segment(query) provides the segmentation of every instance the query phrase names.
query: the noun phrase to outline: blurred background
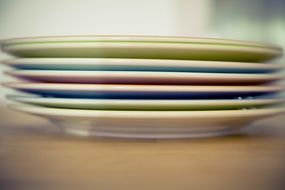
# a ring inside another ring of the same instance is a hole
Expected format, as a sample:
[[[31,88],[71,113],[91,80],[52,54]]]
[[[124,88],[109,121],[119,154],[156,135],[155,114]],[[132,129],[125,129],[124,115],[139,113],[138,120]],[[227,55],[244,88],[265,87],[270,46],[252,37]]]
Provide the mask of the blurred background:
[[[285,0],[237,0],[154,0],[87,0],[0,0],[0,39],[31,36],[59,35],[108,34],[143,35],[164,35],[210,37],[225,38],[256,41],[274,43],[284,47],[285,45]],[[4,97],[5,89],[0,87],[0,105],[4,105],[5,101]],[[1,52],[0,59],[8,58],[9,56]],[[1,71],[0,80],[6,81]],[[8,69],[1,66],[1,70]]]

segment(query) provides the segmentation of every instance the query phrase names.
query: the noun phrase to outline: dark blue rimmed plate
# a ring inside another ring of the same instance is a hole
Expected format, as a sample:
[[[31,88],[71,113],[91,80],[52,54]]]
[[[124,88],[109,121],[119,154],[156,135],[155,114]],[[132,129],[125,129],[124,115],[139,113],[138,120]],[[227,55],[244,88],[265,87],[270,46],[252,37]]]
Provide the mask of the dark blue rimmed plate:
[[[282,91],[285,87],[272,85],[270,86],[199,86],[157,85],[126,85],[92,84],[68,84],[46,83],[6,83],[5,86],[24,92],[30,93],[43,96],[67,98],[84,98],[117,99],[218,99],[241,98],[245,98],[277,93]]]

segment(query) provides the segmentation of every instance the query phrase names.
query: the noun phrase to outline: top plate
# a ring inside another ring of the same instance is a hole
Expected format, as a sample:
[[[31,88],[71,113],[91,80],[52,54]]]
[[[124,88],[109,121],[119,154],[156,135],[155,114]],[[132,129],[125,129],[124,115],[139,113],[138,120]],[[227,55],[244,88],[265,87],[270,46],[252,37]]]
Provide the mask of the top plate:
[[[135,36],[59,36],[55,37],[42,37],[20,38],[1,41],[3,50],[17,56],[26,57],[108,57],[129,58],[182,59],[211,60],[238,61],[248,61],[257,62],[266,61],[281,55],[282,53],[282,49],[276,46],[267,44],[241,41],[220,39],[202,38],[178,37]]]

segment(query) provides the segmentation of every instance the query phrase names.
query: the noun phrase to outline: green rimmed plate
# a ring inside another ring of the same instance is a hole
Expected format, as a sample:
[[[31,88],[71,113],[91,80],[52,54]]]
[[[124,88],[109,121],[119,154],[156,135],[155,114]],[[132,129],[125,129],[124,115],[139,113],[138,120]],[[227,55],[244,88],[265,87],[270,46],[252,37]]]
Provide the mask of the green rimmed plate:
[[[237,132],[242,128],[258,120],[277,115],[285,112],[285,109],[280,107],[263,109],[242,110],[196,111],[129,111],[83,110],[51,108],[19,105],[11,105],[10,107],[15,110],[43,117],[49,120],[67,133],[84,136],[114,137],[123,138],[185,138],[217,136],[232,134]]]
[[[282,49],[276,46],[267,44],[219,39],[180,37],[166,37],[144,36],[59,36],[57,37],[38,37],[11,39],[2,41],[2,49],[7,52],[13,55],[23,57],[89,57],[122,58],[141,58],[164,59],[183,59],[206,60],[237,61],[247,61],[258,62],[267,61],[281,55],[282,53]]]
[[[11,95],[7,97],[11,100],[23,103],[40,106],[58,108],[78,109],[109,110],[158,110],[163,110],[167,111],[174,110],[218,110],[241,109],[250,109],[271,106],[279,104],[284,103],[285,100],[280,98],[253,99],[229,99],[225,100],[221,99],[211,100],[128,100],[110,99],[112,100],[104,99],[88,99],[56,98],[44,97],[22,96]]]

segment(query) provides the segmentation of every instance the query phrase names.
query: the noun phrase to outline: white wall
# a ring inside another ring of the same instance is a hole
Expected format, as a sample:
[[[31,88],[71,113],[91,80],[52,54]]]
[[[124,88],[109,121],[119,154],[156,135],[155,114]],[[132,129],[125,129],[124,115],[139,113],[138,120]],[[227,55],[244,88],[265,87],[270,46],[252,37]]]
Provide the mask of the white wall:
[[[177,35],[200,36],[209,36],[208,31],[210,14],[210,0],[0,0],[0,39],[15,37],[55,35],[107,34],[121,34],[144,35]],[[4,103],[4,89],[0,87],[0,105]],[[5,53],[0,53],[0,59],[8,57]],[[0,78],[1,81],[8,80],[1,73]]]

